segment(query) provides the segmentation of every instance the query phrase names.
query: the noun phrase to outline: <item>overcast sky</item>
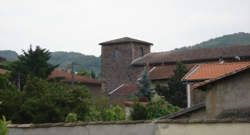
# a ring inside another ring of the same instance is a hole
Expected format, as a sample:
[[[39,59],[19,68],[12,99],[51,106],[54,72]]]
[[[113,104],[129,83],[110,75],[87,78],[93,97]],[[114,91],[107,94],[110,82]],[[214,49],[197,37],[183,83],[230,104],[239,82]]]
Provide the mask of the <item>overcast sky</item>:
[[[99,56],[101,51],[98,43],[109,40],[126,36],[147,41],[154,43],[151,51],[165,51],[184,46],[191,45],[216,37],[226,34],[230,34],[238,32],[250,32],[250,0],[0,0],[0,50],[14,50],[20,53],[22,49],[27,50],[29,44],[38,45],[51,51],[72,51]]]

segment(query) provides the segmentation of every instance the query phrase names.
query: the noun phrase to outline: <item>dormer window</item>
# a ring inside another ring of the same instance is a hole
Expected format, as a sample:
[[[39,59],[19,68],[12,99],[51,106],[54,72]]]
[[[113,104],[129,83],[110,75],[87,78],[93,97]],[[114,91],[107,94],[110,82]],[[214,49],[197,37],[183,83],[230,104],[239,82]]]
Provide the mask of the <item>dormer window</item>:
[[[120,54],[119,55],[119,51],[116,47],[114,51],[114,57],[117,58],[118,58]]]
[[[139,55],[140,57],[144,55],[143,49],[142,46],[139,50]]]

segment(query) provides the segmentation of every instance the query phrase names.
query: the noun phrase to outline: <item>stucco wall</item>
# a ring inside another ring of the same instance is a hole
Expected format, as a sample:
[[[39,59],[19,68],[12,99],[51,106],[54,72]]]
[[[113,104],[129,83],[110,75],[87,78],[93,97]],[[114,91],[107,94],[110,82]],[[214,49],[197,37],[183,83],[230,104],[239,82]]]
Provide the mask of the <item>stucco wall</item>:
[[[250,71],[248,70],[243,72],[242,72],[228,78],[220,80],[210,86],[206,100],[206,105],[207,111],[209,118],[213,119],[218,118],[235,117],[246,118],[250,118],[250,104],[249,106],[250,100]]]
[[[215,135],[213,134],[220,135],[249,135],[250,131],[250,123],[246,122],[234,122],[230,121],[226,122],[214,122],[216,121],[208,122],[199,122],[167,122],[153,123],[149,122],[133,123],[135,122],[120,124],[122,123],[104,124],[67,124],[47,125],[43,126],[33,125],[32,126],[26,125],[12,125],[8,134],[6,135],[202,135]]]
[[[181,117],[172,118],[174,119],[178,119],[181,120],[179,119],[184,120],[207,120],[207,118],[206,109],[204,108],[201,109],[190,113],[187,113],[183,115],[179,116]]]

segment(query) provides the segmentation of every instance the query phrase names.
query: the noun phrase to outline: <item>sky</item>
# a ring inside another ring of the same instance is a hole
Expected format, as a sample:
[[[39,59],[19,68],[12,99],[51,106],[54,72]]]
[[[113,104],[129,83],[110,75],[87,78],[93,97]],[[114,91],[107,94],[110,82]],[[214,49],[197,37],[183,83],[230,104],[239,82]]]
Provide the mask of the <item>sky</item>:
[[[206,40],[227,34],[242,32],[246,32],[250,33],[250,0],[0,0],[0,50],[14,50],[21,54],[22,50],[27,50],[31,44],[34,46],[38,45],[51,51],[68,51],[78,52],[90,55],[100,56],[101,52],[101,47],[99,43],[105,41],[123,37],[130,37],[154,43],[152,50],[153,52],[166,51],[176,48],[196,44]]]

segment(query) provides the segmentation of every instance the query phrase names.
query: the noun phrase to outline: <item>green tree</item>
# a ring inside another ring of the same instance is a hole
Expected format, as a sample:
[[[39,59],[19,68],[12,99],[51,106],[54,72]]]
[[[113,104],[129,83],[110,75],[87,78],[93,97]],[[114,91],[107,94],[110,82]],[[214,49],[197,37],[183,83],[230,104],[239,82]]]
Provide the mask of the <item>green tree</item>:
[[[151,82],[149,78],[148,72],[147,72],[146,68],[144,68],[144,72],[143,74],[138,80],[136,84],[136,85],[139,90],[139,91],[136,95],[139,97],[145,97],[149,100],[147,101],[150,101],[154,94],[153,90],[151,86]]]
[[[96,74],[92,69],[90,74],[92,79],[97,79],[97,75]]]
[[[47,80],[43,80],[39,78],[27,78],[26,84],[24,87],[23,91],[11,90],[0,90],[0,100],[2,101],[2,105],[0,105],[0,114],[5,116],[10,119],[15,123],[45,123],[60,122],[64,122],[66,115],[72,112],[77,114],[79,120],[84,121],[87,115],[90,110],[90,100],[91,96],[86,88],[82,86],[77,86],[73,87],[69,85],[56,82],[48,82]]]
[[[181,80],[184,75],[188,72],[187,68],[181,63],[177,63],[176,65],[176,69],[174,70],[174,74],[173,76],[169,78],[168,82],[168,86],[164,86],[157,84],[155,89],[158,94],[165,97],[165,101],[166,100],[171,104],[175,105],[176,106],[182,107],[186,107],[187,102],[186,97],[186,90],[185,86],[182,82]]]
[[[91,78],[91,74],[88,72],[83,68],[80,70],[81,71],[77,73],[78,75],[83,76],[90,78]]]
[[[21,88],[24,85],[27,78],[27,76],[38,77],[43,79],[47,79],[47,78],[50,74],[58,65],[53,65],[47,62],[51,58],[50,53],[48,50],[40,48],[39,45],[38,47],[37,45],[35,50],[32,49],[32,47],[31,45],[29,49],[26,53],[23,49],[23,54],[19,56],[18,55],[18,60],[12,64],[11,69],[12,72],[11,73],[12,80],[13,80],[17,82],[19,81],[16,79],[20,78]]]

